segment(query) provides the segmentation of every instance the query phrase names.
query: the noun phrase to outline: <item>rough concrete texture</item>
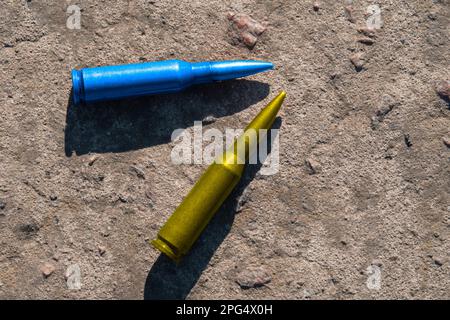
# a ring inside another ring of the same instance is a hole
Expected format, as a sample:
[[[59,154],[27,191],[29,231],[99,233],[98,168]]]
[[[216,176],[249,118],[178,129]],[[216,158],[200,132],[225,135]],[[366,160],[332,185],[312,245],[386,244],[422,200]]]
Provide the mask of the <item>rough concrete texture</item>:
[[[263,0],[155,1],[35,1],[1,0],[0,5],[0,235],[0,298],[58,298],[121,299],[164,298],[221,299],[274,298],[279,299],[450,298],[450,184],[449,163],[450,115],[449,102],[435,87],[449,80],[449,28],[450,4],[448,0],[376,1],[382,9],[383,27],[375,32],[357,30],[365,25],[365,11],[372,1],[348,1],[267,1]],[[251,166],[239,187],[225,203],[188,257],[177,268],[148,244],[207,165],[174,165],[170,160],[172,130],[192,127],[195,120],[209,119],[204,128],[242,128],[282,88],[289,93],[280,115],[280,172],[272,176],[262,176]],[[274,62],[276,70],[241,80],[193,88],[184,93],[136,99],[76,108],[69,103],[71,68],[177,58],[192,61],[228,59],[258,59]],[[266,27],[251,50],[231,36],[230,12],[246,14]],[[67,29],[67,5],[81,5],[81,30]],[[379,291],[367,284],[375,274],[377,269],[381,279]],[[236,203],[243,192],[245,197],[235,215]],[[79,282],[71,276],[80,274]]]

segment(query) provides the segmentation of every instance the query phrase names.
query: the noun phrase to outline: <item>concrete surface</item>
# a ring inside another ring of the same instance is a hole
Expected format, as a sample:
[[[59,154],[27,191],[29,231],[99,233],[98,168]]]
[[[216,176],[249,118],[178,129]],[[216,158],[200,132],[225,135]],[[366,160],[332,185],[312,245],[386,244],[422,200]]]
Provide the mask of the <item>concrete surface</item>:
[[[450,299],[450,181],[449,166],[450,112],[448,100],[436,93],[436,85],[449,80],[449,29],[450,5],[449,0],[353,1],[353,10],[345,9],[350,1],[187,1],[34,1],[2,0],[0,6],[0,298],[117,299],[168,298],[215,299],[363,299],[367,298]],[[205,128],[242,128],[282,88],[289,94],[280,115],[280,173],[263,177],[251,166],[239,187],[220,211],[189,256],[177,268],[148,244],[194,183],[206,166],[171,164],[171,132],[177,128],[191,128],[194,122],[212,115],[216,120]],[[71,68],[175,58],[192,61],[222,59],[260,59],[274,62],[276,70],[242,80],[193,88],[183,93],[100,104],[89,108],[75,108],[70,104]],[[267,27],[251,50],[242,42],[227,17],[229,12],[246,14]],[[366,8],[376,2],[382,9],[383,27],[369,38],[357,30],[366,24]],[[77,3],[81,9],[81,30],[67,28],[67,6]],[[236,201],[244,194],[240,212],[235,214]],[[80,271],[79,284],[72,276]]]

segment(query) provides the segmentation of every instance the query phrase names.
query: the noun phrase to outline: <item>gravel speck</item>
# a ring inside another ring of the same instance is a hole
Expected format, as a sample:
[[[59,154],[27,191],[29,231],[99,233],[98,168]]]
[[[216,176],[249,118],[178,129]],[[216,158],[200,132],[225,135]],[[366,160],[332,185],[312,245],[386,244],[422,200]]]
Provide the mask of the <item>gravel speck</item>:
[[[317,12],[318,11],[320,10],[320,3],[317,1],[315,1],[313,5],[313,10]]]
[[[237,213],[241,212],[243,208],[250,198],[249,194],[250,196],[249,188],[246,188],[242,193],[238,199],[238,200],[236,204],[235,211]]]
[[[404,136],[404,140],[405,144],[408,148],[412,147],[413,144],[411,138],[409,134],[405,134]]]
[[[450,137],[443,137],[443,142],[449,149],[450,147]]]
[[[205,125],[211,124],[217,121],[217,120],[214,116],[210,115],[209,115],[203,119],[202,122]]]
[[[135,166],[130,166],[130,172],[135,175],[139,178],[141,179],[145,179],[145,174],[143,170]]]
[[[356,18],[354,16],[354,9],[352,5],[346,5],[344,9],[348,20],[349,22],[354,23],[356,22]]]
[[[436,91],[441,98],[446,100],[449,101],[450,97],[450,81],[440,81],[438,85],[437,86]]]
[[[364,54],[362,53],[354,53],[350,58],[350,60],[355,67],[356,71],[358,71],[358,72],[362,70],[364,66],[364,58],[363,60]]]
[[[320,163],[314,159],[310,158],[311,159],[306,159],[305,162],[306,168],[309,174],[312,175],[321,172],[322,168]]]
[[[88,165],[91,166],[100,158],[99,155],[93,155],[89,157],[88,160]]]
[[[106,247],[102,245],[99,245],[98,247],[98,251],[101,257],[102,256],[106,253]]]
[[[366,45],[371,45],[375,43],[376,42],[373,38],[367,37],[358,37],[357,40],[359,42]]]
[[[49,277],[55,270],[55,268],[52,264],[48,263],[46,263],[40,267],[40,270],[45,278]]]
[[[358,32],[368,37],[372,38],[376,36],[376,30],[372,28],[365,27],[361,27],[357,29]]]

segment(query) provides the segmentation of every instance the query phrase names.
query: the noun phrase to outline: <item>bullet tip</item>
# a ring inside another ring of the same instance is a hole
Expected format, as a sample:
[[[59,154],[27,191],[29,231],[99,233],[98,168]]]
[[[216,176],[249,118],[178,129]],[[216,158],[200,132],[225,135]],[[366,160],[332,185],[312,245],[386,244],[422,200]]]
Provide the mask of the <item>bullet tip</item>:
[[[281,107],[281,105],[283,102],[286,96],[286,93],[283,89],[274,99],[273,101],[275,102],[276,101]]]
[[[263,72],[265,71],[274,69],[274,64],[270,62],[262,61],[260,61],[254,60],[250,62],[253,63],[254,63],[255,70],[258,70],[258,72]]]
[[[275,68],[273,67],[275,67],[273,63],[269,62],[263,62],[267,64],[267,70],[271,70]]]
[[[209,69],[212,74],[214,80],[219,81],[240,78],[252,75],[273,69],[274,67],[273,63],[264,61],[250,60],[231,60],[227,61],[221,61],[211,62]]]

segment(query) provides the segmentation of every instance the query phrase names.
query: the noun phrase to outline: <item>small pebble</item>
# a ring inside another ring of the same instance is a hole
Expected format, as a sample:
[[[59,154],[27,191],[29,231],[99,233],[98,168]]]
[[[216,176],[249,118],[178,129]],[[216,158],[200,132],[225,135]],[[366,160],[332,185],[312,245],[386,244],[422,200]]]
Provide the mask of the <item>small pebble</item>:
[[[6,203],[0,200],[0,210],[4,210],[6,206]]]
[[[408,148],[412,147],[413,143],[412,144],[411,138],[409,134],[405,134],[404,137],[405,144]]]
[[[217,119],[213,116],[211,115],[209,115],[203,119],[202,122],[202,123],[206,125],[211,124],[215,122],[216,122]]]
[[[98,251],[101,257],[102,256],[106,253],[106,247],[102,245],[101,245],[99,246],[98,247]]]
[[[313,159],[306,159],[305,162],[306,167],[309,174],[312,175],[320,172],[322,168],[320,164],[320,163]]]
[[[237,213],[241,212],[243,208],[248,201],[250,197],[249,198],[249,193],[250,193],[248,188],[246,188],[242,193],[238,199],[237,204],[236,202],[235,212]]]
[[[251,48],[254,47],[257,41],[257,37],[252,34],[248,32],[243,32],[241,36],[242,36],[242,40],[243,42],[246,46]]]
[[[138,178],[145,179],[145,174],[143,170],[135,166],[130,166],[130,172],[134,173]]]
[[[55,267],[51,264],[50,263],[46,263],[40,267],[40,270],[45,278],[47,278],[55,271]]]
[[[379,122],[382,122],[389,113],[399,104],[391,95],[386,94],[381,97],[381,99],[380,104],[377,109],[375,113],[377,118]]]
[[[358,72],[362,70],[364,65],[364,59],[363,61],[364,54],[362,53],[355,53],[350,57],[350,61],[351,61],[355,68]]]
[[[443,137],[443,142],[446,146],[450,148],[450,137]]]
[[[241,13],[228,13],[228,19],[231,23],[229,31],[231,38],[244,43],[250,49],[254,47],[257,41],[259,36],[266,30],[266,26],[260,23],[249,16],[245,14]]]
[[[318,1],[315,1],[313,5],[314,12],[315,10],[316,12],[320,10],[320,5]]]
[[[367,45],[371,45],[375,43],[375,40],[371,38],[367,37],[361,37],[357,38],[357,41],[363,44]]]
[[[311,298],[313,294],[310,290],[306,289],[303,289],[303,298],[307,300]]]
[[[348,5],[344,7],[347,18],[349,22],[354,23],[356,22],[356,20],[354,16],[354,9],[352,5]]]
[[[433,21],[437,19],[437,13],[435,12],[431,12],[428,14],[428,18]]]
[[[447,81],[443,80],[442,82],[441,80],[437,86],[436,91],[441,98],[447,100],[447,101],[450,100],[450,81]]]
[[[110,232],[108,231],[103,231],[99,233],[104,237],[109,237],[110,236]]]
[[[88,161],[88,165],[91,166],[99,159],[99,156],[97,155],[91,155],[93,156],[89,157]]]
[[[373,28],[363,27],[361,27],[356,30],[360,33],[361,33],[366,36],[371,38],[375,37],[376,33],[375,35],[376,30]]]
[[[28,223],[30,224],[23,224],[18,227],[19,230],[25,238],[29,238],[37,234],[40,229],[40,228],[37,224],[33,223]]]
[[[436,266],[440,267],[444,264],[443,260],[439,257],[433,257],[433,261]]]
[[[262,267],[257,267],[259,268],[254,268],[245,270],[238,274],[236,281],[240,286],[243,289],[255,288],[263,286],[271,281],[272,279],[268,272]]]

